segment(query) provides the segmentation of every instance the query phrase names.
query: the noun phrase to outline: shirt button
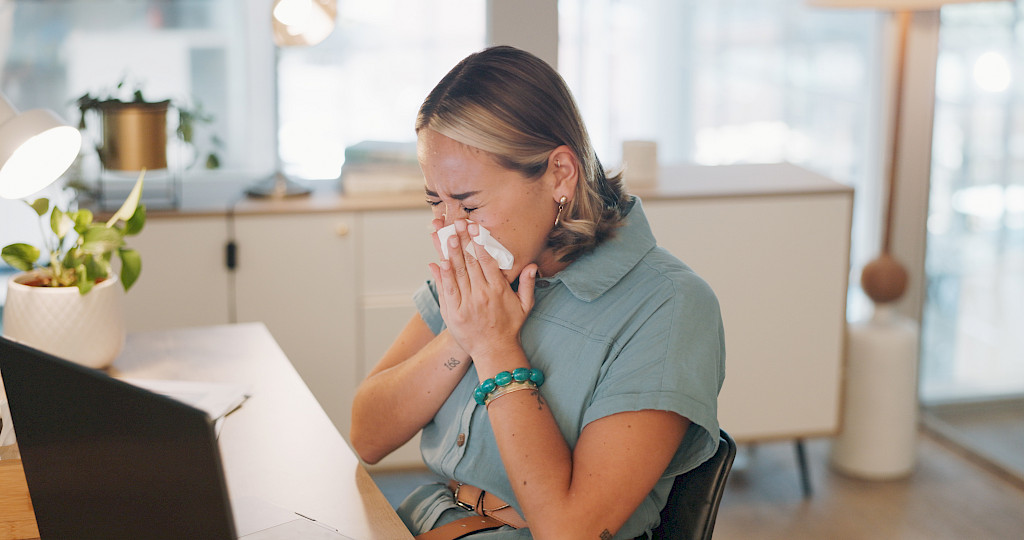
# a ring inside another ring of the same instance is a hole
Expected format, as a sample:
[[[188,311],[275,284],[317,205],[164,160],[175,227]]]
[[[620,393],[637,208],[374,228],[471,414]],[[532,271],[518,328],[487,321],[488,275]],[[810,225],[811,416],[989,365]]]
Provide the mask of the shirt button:
[[[465,444],[466,436],[464,433],[460,433],[457,438],[456,443],[456,444],[459,448]]]
[[[540,280],[535,283],[535,287],[541,288],[545,288],[549,286],[551,282],[544,280]]]

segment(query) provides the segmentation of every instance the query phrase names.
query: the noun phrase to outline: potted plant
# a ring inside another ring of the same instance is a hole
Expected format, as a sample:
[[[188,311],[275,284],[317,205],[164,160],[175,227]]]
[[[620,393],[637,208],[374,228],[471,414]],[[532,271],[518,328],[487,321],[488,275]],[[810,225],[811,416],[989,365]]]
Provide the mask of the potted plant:
[[[3,331],[5,336],[50,353],[94,368],[105,368],[112,362],[124,345],[125,329],[122,302],[123,291],[130,289],[141,273],[141,259],[138,252],[125,246],[125,237],[138,234],[145,224],[145,206],[140,203],[144,174],[143,170],[123,205],[106,222],[95,222],[93,214],[89,209],[63,210],[44,198],[28,203],[41,219],[47,262],[39,264],[43,249],[24,243],[14,243],[3,248],[0,255],[11,266],[22,271],[9,279],[6,305],[3,314]],[[120,262],[119,274],[114,272],[114,259]]]
[[[167,168],[167,112],[173,109],[177,112],[178,122],[175,132],[179,140],[193,147],[197,147],[195,140],[195,126],[199,123],[210,123],[214,118],[205,113],[200,104],[191,107],[183,103],[167,99],[159,101],[148,101],[138,87],[127,93],[126,84],[123,80],[116,85],[114,91],[101,96],[95,96],[88,92],[77,99],[76,103],[80,113],[79,129],[86,129],[88,112],[93,111],[99,114],[102,127],[101,143],[96,148],[101,163],[107,170],[155,170]],[[216,152],[222,143],[215,135],[210,138],[211,151],[206,154],[204,162],[207,169],[219,168],[220,160]],[[200,160],[201,155],[198,151],[195,158],[186,168],[191,167]]]

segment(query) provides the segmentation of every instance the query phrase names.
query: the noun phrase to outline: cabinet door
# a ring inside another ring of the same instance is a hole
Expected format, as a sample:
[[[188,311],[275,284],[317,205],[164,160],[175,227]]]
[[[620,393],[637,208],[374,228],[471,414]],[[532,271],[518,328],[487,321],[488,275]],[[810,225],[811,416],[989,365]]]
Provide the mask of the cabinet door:
[[[362,343],[360,381],[371,370],[416,311],[412,298],[413,294],[430,276],[427,264],[438,259],[430,237],[431,212],[427,209],[366,212],[362,213],[360,261],[362,280],[359,302],[362,328]],[[423,466],[419,451],[419,435],[371,468],[391,468]]]
[[[340,432],[347,437],[350,423],[351,402],[357,381],[358,366],[355,300],[355,247],[352,213],[305,214],[237,216],[235,226],[239,265],[234,273],[238,322],[263,322]]]
[[[229,320],[230,302],[228,274],[225,262],[225,248],[227,241],[226,223],[223,216],[210,217],[150,218],[139,236],[127,238],[127,244],[138,251],[142,257],[143,268],[139,279],[125,297],[126,320],[128,332],[219,324],[227,324]]]
[[[848,275],[852,193],[789,196],[740,197],[644,202],[645,209],[659,244],[687,263],[712,286],[721,304],[726,338],[726,380],[719,399],[719,418],[723,427],[738,440],[777,438],[833,434],[838,430],[845,337],[845,310]]]

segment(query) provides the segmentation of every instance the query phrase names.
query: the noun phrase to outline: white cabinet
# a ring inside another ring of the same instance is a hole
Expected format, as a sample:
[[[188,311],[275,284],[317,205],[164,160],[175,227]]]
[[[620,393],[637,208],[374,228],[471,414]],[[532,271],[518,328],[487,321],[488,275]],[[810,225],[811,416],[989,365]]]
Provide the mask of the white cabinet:
[[[263,321],[342,434],[347,436],[354,390],[415,312],[411,294],[430,276],[427,264],[437,259],[429,234],[431,215],[419,195],[389,197],[385,201],[347,200],[332,192],[288,201],[246,201],[233,214],[152,216],[135,245],[143,254],[143,278],[127,297],[130,331],[250,321]],[[712,167],[676,167],[662,170],[658,189],[640,194],[659,243],[692,267],[710,283],[721,301],[726,334],[727,377],[720,399],[720,422],[739,441],[836,434],[840,415],[845,336],[845,313],[853,194],[850,188],[789,164]],[[416,439],[385,460],[378,467],[402,467],[421,463]],[[229,272],[224,263],[230,228],[237,246],[237,270]]]
[[[263,322],[341,433],[347,435],[350,422],[350,402],[360,374],[355,359],[358,345],[356,302],[357,233],[355,216],[350,213],[243,215],[235,217],[235,239],[237,246],[237,268],[233,274],[237,322]]]
[[[223,215],[215,216],[187,216],[149,219],[140,235],[126,239],[128,246],[138,250],[141,255],[143,267],[140,278],[125,297],[128,332],[228,323],[231,306],[229,279],[225,264],[225,246],[227,242],[227,223]]]
[[[684,168],[668,171],[667,186],[689,196],[643,201],[658,243],[688,264],[709,283],[720,300],[726,336],[726,379],[719,400],[719,421],[737,441],[833,435],[839,430],[845,343],[845,322],[853,190],[797,167],[785,165],[754,165],[709,168]]]

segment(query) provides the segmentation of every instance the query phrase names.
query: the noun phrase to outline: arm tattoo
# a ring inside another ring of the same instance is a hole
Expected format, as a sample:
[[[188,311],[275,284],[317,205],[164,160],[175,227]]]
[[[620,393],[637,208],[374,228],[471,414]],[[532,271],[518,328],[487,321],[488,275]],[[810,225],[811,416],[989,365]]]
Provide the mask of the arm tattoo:
[[[546,402],[538,390],[534,389],[531,394],[537,398],[538,406],[538,410],[543,410],[546,404]]]
[[[599,536],[600,540],[610,540],[614,537],[613,536],[606,528],[605,530],[601,532]]]
[[[450,357],[444,364],[449,370],[453,370],[462,363],[454,357]]]

